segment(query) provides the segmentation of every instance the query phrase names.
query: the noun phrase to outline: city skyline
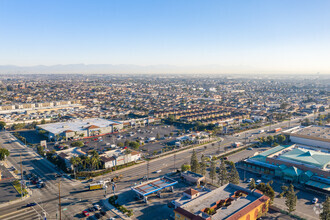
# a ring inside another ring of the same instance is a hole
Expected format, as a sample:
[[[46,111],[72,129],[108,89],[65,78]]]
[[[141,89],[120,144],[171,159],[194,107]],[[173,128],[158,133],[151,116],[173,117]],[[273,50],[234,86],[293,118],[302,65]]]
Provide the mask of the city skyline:
[[[327,60],[330,50],[330,32],[328,28],[330,24],[330,15],[326,12],[330,3],[326,1],[311,2],[307,1],[248,1],[209,1],[205,2],[193,1],[168,1],[164,2],[142,1],[100,1],[97,5],[90,1],[58,1],[54,3],[39,1],[26,2],[22,1],[2,1],[0,9],[0,29],[3,34],[0,37],[0,45],[4,52],[0,54],[0,69],[11,72],[8,65],[31,67],[41,65],[47,66],[81,64],[88,66],[106,65],[116,67],[108,73],[118,72],[118,68],[123,68],[120,72],[124,72],[128,65],[131,73],[149,72],[162,73],[242,73],[254,74],[259,73],[314,74],[330,74],[330,65]]]

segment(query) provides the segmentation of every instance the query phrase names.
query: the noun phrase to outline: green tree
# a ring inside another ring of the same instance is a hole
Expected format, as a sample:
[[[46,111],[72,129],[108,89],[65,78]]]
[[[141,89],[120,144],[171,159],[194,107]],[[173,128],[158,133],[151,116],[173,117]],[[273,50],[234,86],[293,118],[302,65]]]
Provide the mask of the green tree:
[[[117,144],[119,147],[123,147],[124,145],[124,143],[120,142]]]
[[[275,197],[275,192],[271,186],[270,183],[264,184],[266,183],[261,183],[257,185],[256,188],[262,192],[272,200],[270,201],[273,201]]]
[[[124,143],[124,146],[129,146],[130,142],[127,138]]]
[[[287,206],[289,214],[290,213],[292,212],[295,211],[296,207],[297,197],[294,191],[294,188],[292,184],[291,184],[288,191],[287,190],[285,204]]]
[[[206,159],[202,154],[200,166],[201,173],[204,177],[206,174]]]
[[[159,133],[157,133],[156,138],[158,141],[160,138],[160,137]]]
[[[190,167],[191,165],[191,171],[195,173],[200,173],[200,166],[197,158],[197,154],[196,153],[194,149],[191,157]]]
[[[271,146],[274,140],[274,137],[270,135],[268,136],[267,137],[267,141]]]
[[[41,124],[46,124],[46,123],[45,119],[42,119],[41,122]]]
[[[90,153],[91,155],[90,160],[90,164],[92,169],[98,169],[101,163],[101,162],[98,152],[96,150],[92,150]]]
[[[288,192],[288,187],[284,185],[282,186],[281,187],[282,192],[280,193],[280,197],[286,196],[287,190]]]
[[[328,195],[324,203],[323,204],[323,209],[321,214],[320,212],[320,220],[329,220],[330,218],[330,198]]]
[[[256,188],[256,183],[254,179],[252,178],[250,183],[248,185],[250,190],[251,189],[252,190]]]
[[[236,168],[234,163],[232,163],[230,168],[230,172],[228,174],[228,179],[230,183],[235,184],[239,184],[239,178],[240,180],[239,174]]]
[[[81,141],[74,141],[76,142],[72,142],[71,145],[73,147],[83,147],[84,145],[85,144]]]
[[[46,155],[45,154],[44,147],[42,146],[37,146],[37,153],[42,156]]]
[[[0,148],[0,160],[5,160],[10,154],[9,150],[4,148]]]
[[[287,138],[283,135],[279,135],[278,134],[277,139],[279,143],[283,143],[286,139]]]
[[[189,171],[191,170],[191,166],[188,164],[182,164],[181,166],[181,170],[182,172]]]
[[[228,175],[225,163],[223,159],[221,159],[219,170],[218,179],[218,185],[219,183],[221,187],[222,186],[228,183]]]
[[[210,172],[209,170],[209,175],[212,181],[212,184],[213,182],[216,177],[216,162],[215,161],[211,161]]]
[[[129,146],[136,150],[138,150],[140,146],[140,144],[139,143],[135,141],[131,141],[129,144]]]
[[[5,128],[6,124],[4,121],[0,121],[0,130],[3,130]]]
[[[79,167],[82,162],[80,157],[71,157],[70,159],[70,163],[71,163],[76,174],[77,171],[78,166]]]

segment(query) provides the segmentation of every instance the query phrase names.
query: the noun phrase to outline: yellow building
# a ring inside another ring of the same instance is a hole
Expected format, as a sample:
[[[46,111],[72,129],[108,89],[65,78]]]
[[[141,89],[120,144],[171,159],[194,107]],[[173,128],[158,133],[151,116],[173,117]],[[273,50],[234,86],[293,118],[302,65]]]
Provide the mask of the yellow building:
[[[227,184],[188,202],[174,209],[175,220],[210,220],[214,219],[239,220],[255,220],[266,214],[269,206],[270,198],[264,195],[258,190],[251,190],[232,184]]]

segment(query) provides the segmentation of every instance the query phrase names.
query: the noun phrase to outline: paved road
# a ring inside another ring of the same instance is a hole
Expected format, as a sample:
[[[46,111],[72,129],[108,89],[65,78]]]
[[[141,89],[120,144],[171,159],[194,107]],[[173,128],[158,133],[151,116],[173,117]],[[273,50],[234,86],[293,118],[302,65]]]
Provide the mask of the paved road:
[[[19,168],[19,155],[21,152],[24,170],[30,170],[38,174],[42,179],[46,180],[47,187],[43,189],[33,189],[33,193],[31,197],[23,201],[18,202],[9,206],[0,208],[0,219],[18,219],[27,212],[32,213],[29,215],[34,215],[30,208],[21,208],[29,202],[34,201],[39,202],[41,208],[45,209],[47,212],[48,219],[55,219],[58,208],[58,186],[54,174],[56,170],[50,166],[48,162],[41,158],[35,153],[16,142],[8,144],[3,143],[14,139],[7,133],[2,132],[0,135],[0,144],[7,148],[12,152],[8,159],[15,167]],[[79,213],[104,198],[105,190],[93,191],[86,190],[89,183],[72,181],[64,178],[61,185],[62,209],[62,219],[84,218]],[[141,177],[147,175],[147,163],[143,163],[117,172],[123,175],[122,180],[117,185],[116,191],[127,189],[131,185],[137,182],[141,181]],[[149,166],[149,177],[154,178],[174,170],[174,155],[170,155],[150,161]],[[249,137],[253,134],[252,139],[262,136],[266,136],[270,134],[257,134],[259,130],[268,128],[260,128],[240,133],[240,137],[232,136],[226,136],[222,142],[220,147],[220,151],[224,152],[224,147],[238,141],[244,142],[244,136]],[[190,161],[192,149],[176,153],[175,167],[178,168],[184,163]],[[218,145],[208,144],[205,150],[204,146],[195,148],[199,156],[202,154],[207,155],[211,155],[216,154],[219,149]],[[257,151],[262,149],[253,149],[238,153],[229,157],[229,159],[235,162],[252,155]],[[278,127],[287,127],[288,122],[283,122],[272,126],[273,128]],[[297,126],[299,118],[291,121],[291,126]],[[103,177],[95,178],[98,179],[107,178],[116,175],[112,173]],[[155,173],[156,170],[162,170],[161,173]],[[111,192],[107,191],[108,196]]]

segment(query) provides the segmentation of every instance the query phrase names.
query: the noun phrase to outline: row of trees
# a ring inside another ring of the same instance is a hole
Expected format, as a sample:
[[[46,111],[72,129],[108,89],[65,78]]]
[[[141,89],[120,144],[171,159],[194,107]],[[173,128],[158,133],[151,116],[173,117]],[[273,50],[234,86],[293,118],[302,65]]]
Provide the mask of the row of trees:
[[[251,190],[256,189],[260,190],[262,192],[272,200],[270,201],[273,201],[275,197],[275,192],[271,186],[271,185],[273,182],[271,181],[266,184],[265,183],[261,183],[257,185],[254,179],[253,178],[249,184],[249,187]]]
[[[228,183],[239,184],[239,175],[234,163],[230,161],[225,161],[221,158],[220,165],[218,175],[218,184],[222,186]],[[191,158],[190,166],[188,165],[182,165],[182,171],[189,170],[193,171],[192,172],[201,174],[205,176],[207,172],[207,166],[206,162],[207,158],[202,155],[201,160],[201,162],[199,162],[195,151],[194,149]],[[216,178],[217,174],[217,172],[216,161],[211,161],[209,172],[209,175],[213,183]],[[228,164],[228,169],[227,167]]]
[[[286,136],[281,134],[279,135],[274,136],[270,135],[266,137],[263,136],[258,139],[261,144],[265,143],[271,145],[278,145],[278,143],[281,144],[285,143],[286,139]]]
[[[99,169],[101,166],[102,165],[100,157],[97,151],[95,150],[93,150],[89,152],[90,156],[86,155],[81,155],[76,157],[72,157],[70,158],[70,162],[72,165],[75,172],[78,172],[82,170],[90,170],[88,171]]]

